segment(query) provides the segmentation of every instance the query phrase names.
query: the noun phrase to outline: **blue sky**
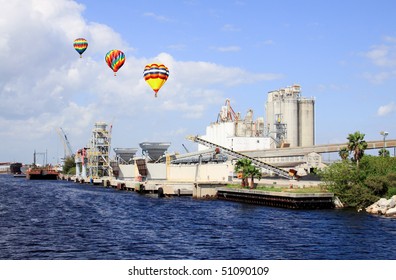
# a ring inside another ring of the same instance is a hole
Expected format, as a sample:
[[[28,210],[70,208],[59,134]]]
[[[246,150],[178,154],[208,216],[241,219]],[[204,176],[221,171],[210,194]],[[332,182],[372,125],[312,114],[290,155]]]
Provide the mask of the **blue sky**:
[[[169,150],[183,152],[182,143],[193,151],[197,146],[184,139],[189,134],[203,134],[207,125],[217,119],[217,115],[226,98],[230,98],[233,109],[244,115],[248,109],[253,109],[256,117],[265,115],[264,106],[268,92],[297,83],[302,86],[302,96],[316,98],[316,144],[345,142],[348,134],[358,130],[366,134],[366,140],[382,139],[379,133],[383,129],[389,132],[389,139],[396,138],[396,104],[395,100],[396,78],[396,20],[394,16],[396,1],[251,1],[247,0],[211,1],[190,0],[182,1],[141,1],[116,0],[112,1],[22,0],[8,1],[0,0],[0,57],[2,62],[0,66],[0,161],[13,161],[32,162],[33,151],[48,151],[48,160],[54,162],[63,156],[63,146],[56,132],[57,126],[64,129],[74,149],[87,145],[95,121],[105,121],[113,124],[112,147],[137,147],[142,141],[171,141],[172,145]],[[154,61],[162,62],[169,67],[170,77],[156,98],[142,78],[143,66]],[[115,78],[104,61],[104,56],[110,49],[119,49],[125,52],[126,61]],[[81,60],[72,46],[73,40],[79,37],[87,38],[89,45]]]

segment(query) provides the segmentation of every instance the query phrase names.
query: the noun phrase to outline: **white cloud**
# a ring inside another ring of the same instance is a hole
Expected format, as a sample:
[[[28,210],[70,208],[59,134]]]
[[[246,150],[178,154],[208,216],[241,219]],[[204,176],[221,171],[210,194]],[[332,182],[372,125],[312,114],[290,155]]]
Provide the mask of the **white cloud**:
[[[384,39],[384,41],[392,43],[396,43],[396,38],[394,37],[389,36],[385,36]]]
[[[164,22],[172,21],[170,19],[166,17],[161,15],[157,15],[156,13],[151,12],[147,12],[143,14],[145,17],[149,17],[153,18],[158,21],[166,21]]]
[[[380,106],[377,112],[378,116],[385,116],[390,114],[396,111],[396,104],[393,102],[390,103],[386,105]]]
[[[177,51],[181,50],[185,50],[187,46],[184,44],[171,44],[173,45],[169,45],[168,48],[172,50],[179,50]]]
[[[366,53],[366,56],[375,64],[379,66],[383,66],[387,64],[388,62],[387,58],[389,51],[389,47],[385,46],[374,46],[376,47],[372,47],[371,50]]]
[[[225,102],[224,91],[231,87],[262,81],[278,79],[280,75],[269,73],[251,73],[238,67],[225,67],[214,63],[198,61],[179,61],[165,52],[151,58],[138,58],[131,54],[133,47],[123,40],[122,36],[105,24],[86,21],[82,15],[84,7],[71,0],[18,0],[8,1],[0,0],[0,60],[0,134],[2,141],[0,148],[0,161],[15,160],[23,161],[32,154],[34,149],[44,146],[50,150],[60,146],[58,137],[55,132],[58,127],[64,127],[74,148],[78,148],[88,142],[93,122],[117,120],[118,129],[134,129],[149,138],[151,133],[164,134],[168,131],[181,131],[193,129],[184,119],[196,119],[203,118],[207,109]],[[142,72],[145,65],[154,61],[160,61],[170,68],[169,79],[160,91],[158,98],[154,98],[154,94],[142,77]],[[104,55],[113,48],[124,50],[127,60],[115,77],[104,61]],[[79,37],[87,38],[89,46],[82,59],[73,48],[73,40]],[[169,116],[176,120],[174,126],[165,127],[160,121]],[[139,136],[133,131],[120,133],[119,138],[125,138],[125,133],[134,137]],[[150,132],[142,133],[147,127],[147,122],[153,122]],[[14,157],[19,153],[23,153],[20,159]],[[157,16],[149,12],[146,16]],[[153,111],[157,114],[153,120]]]
[[[222,28],[221,30],[223,31],[230,32],[237,32],[242,30],[240,28],[235,26],[231,24],[225,24]]]
[[[369,81],[375,84],[381,84],[387,81],[396,77],[396,38],[387,36],[383,38],[383,44],[379,45],[372,46],[368,52],[362,54],[367,58],[379,69],[376,73],[364,73],[363,77]]]
[[[365,73],[364,72],[363,77],[372,83],[377,84],[381,84],[390,79],[396,77],[396,71],[389,71],[387,72],[379,72],[374,74],[372,73]]]
[[[218,50],[216,51],[225,52],[237,52],[241,50],[242,49],[238,46],[227,46],[223,47],[215,47],[214,49]]]
[[[395,67],[396,65],[396,45],[379,45],[371,47],[371,50],[365,53],[365,56],[370,59],[372,63],[378,66],[383,67]]]

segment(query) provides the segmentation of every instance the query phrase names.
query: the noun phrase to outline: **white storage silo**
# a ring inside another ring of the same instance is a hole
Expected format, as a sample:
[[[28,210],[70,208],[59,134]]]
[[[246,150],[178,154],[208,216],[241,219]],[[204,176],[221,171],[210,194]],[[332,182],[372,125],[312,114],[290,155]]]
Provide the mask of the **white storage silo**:
[[[315,136],[314,109],[314,105],[315,101],[312,97],[311,99],[301,99],[299,102],[299,146],[311,146],[315,145]]]
[[[301,86],[296,84],[295,85],[269,92],[266,105],[265,104],[266,114],[266,119],[267,127],[269,127],[269,135],[274,139],[280,140],[283,139],[290,144],[290,147],[305,146],[309,146],[314,145],[314,99],[301,98]]]

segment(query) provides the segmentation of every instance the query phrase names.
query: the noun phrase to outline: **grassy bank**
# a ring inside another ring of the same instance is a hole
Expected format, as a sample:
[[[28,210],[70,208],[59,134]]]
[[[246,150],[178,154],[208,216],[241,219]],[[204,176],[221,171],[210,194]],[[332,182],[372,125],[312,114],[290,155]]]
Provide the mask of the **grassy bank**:
[[[326,193],[330,192],[326,190],[326,188],[318,186],[307,187],[301,188],[296,187],[292,188],[288,187],[284,187],[264,186],[260,185],[256,187],[258,188],[254,188],[254,190],[266,191],[273,192],[282,192],[303,193]],[[227,186],[228,188],[237,189],[250,189],[248,188],[242,188],[240,184],[228,184]]]

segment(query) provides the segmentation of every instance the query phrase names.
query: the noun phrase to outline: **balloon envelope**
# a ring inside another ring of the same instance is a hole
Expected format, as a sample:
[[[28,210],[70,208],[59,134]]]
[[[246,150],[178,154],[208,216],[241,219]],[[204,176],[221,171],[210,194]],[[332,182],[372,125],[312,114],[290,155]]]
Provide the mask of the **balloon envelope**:
[[[143,73],[144,78],[147,83],[148,83],[155,93],[155,97],[157,97],[157,94],[160,89],[167,80],[169,75],[169,71],[167,67],[163,64],[156,63],[152,63],[145,66]]]
[[[114,75],[116,75],[116,73],[123,65],[125,61],[125,56],[123,52],[119,50],[112,50],[108,52],[105,57],[105,60],[109,67],[114,71]]]
[[[74,44],[73,44],[75,49],[80,55],[80,57],[82,57],[82,53],[87,49],[88,45],[86,39],[82,38],[78,38],[74,40]]]

